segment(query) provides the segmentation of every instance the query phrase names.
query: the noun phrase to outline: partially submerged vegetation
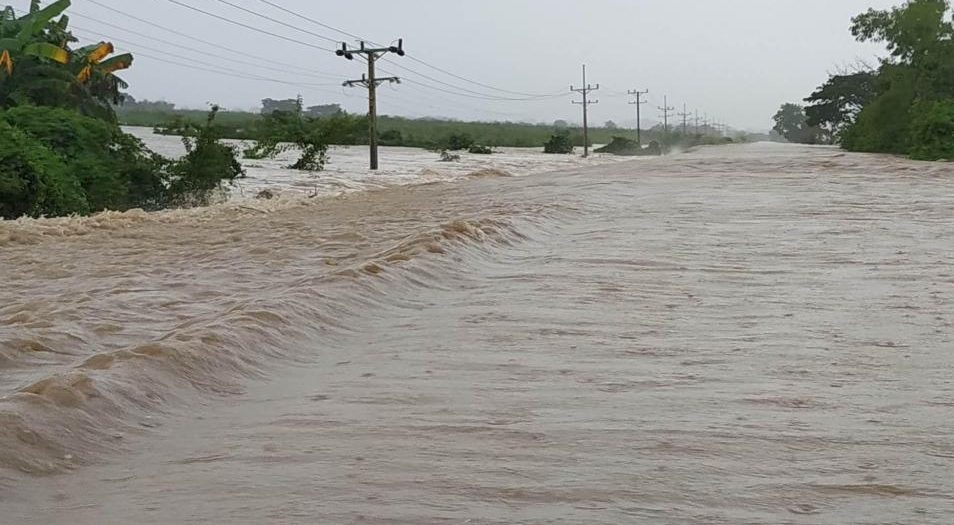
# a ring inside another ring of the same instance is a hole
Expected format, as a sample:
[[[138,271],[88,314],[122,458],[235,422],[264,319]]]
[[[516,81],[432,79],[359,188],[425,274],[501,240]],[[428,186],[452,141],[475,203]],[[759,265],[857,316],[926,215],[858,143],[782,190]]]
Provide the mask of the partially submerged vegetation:
[[[186,204],[204,204],[221,184],[243,174],[232,149],[219,143],[213,124],[215,109],[187,142],[188,154],[180,160],[165,159],[148,150],[142,142],[120,130],[113,108],[127,84],[114,74],[132,65],[132,55],[111,56],[114,47],[106,41],[74,49],[77,40],[70,32],[64,11],[70,6],[70,0],[60,0],[41,8],[37,0],[32,1],[28,14],[18,17],[10,6],[0,12],[0,218],[54,216],[136,208],[153,209]]]
[[[898,7],[888,10],[870,10],[852,19],[851,33],[861,42],[884,42],[890,54],[874,69],[862,66],[856,70],[833,75],[806,100],[810,105],[785,104],[775,117],[777,131],[793,142],[808,143],[838,143],[847,150],[904,154],[920,160],[954,159],[954,22],[948,0],[911,0]]]
[[[495,148],[508,147],[544,148],[549,153],[569,154],[583,145],[582,129],[568,126],[567,122],[559,121],[552,125],[511,122],[473,122],[428,118],[414,119],[381,115],[378,121],[379,145],[421,148],[433,151],[466,151],[476,154],[491,154]],[[332,105],[303,108],[302,101],[293,99],[280,101],[265,99],[260,113],[220,111],[215,124],[217,132],[223,138],[263,142],[298,143],[297,137],[305,132],[329,145],[367,145],[367,116],[349,114]],[[189,135],[206,116],[203,111],[177,109],[170,103],[144,101],[116,107],[120,121],[123,125],[150,127],[161,135]],[[724,137],[712,128],[690,130],[684,135],[678,130],[665,130],[662,125],[642,131],[645,146],[655,141],[664,149],[663,145],[680,146],[725,143]],[[589,134],[591,144],[608,144],[627,131],[608,121],[603,127],[591,128]],[[259,154],[254,151],[246,151],[253,159]]]
[[[664,143],[652,139],[645,147],[635,140],[620,136],[615,136],[609,144],[595,150],[596,153],[605,153],[623,156],[656,156],[665,154],[674,149],[689,148],[704,145],[712,145],[729,144],[735,142],[733,138],[714,135],[707,135],[699,133],[671,133],[664,135]]]
[[[542,147],[556,131],[554,125],[511,122],[470,122],[433,118],[416,119],[381,115],[378,120],[379,144],[385,146],[409,147],[435,150],[466,151],[475,145],[491,149],[501,147]],[[203,121],[205,116],[203,111],[171,108],[167,106],[161,109],[150,107],[142,108],[137,104],[129,107],[121,105],[115,109],[123,125],[153,128],[158,134],[181,135],[189,133],[192,126]],[[306,112],[304,116],[308,125],[329,144],[340,145],[368,145],[368,128],[366,115],[347,114],[343,111],[330,115],[310,117]],[[254,113],[250,112],[222,111],[217,119],[218,133],[225,138],[243,140],[258,140],[263,134],[263,127],[267,127],[266,121],[271,112]],[[607,143],[622,130],[606,128],[590,128],[590,140],[598,144]],[[582,147],[582,128],[568,128],[566,132],[575,146]]]

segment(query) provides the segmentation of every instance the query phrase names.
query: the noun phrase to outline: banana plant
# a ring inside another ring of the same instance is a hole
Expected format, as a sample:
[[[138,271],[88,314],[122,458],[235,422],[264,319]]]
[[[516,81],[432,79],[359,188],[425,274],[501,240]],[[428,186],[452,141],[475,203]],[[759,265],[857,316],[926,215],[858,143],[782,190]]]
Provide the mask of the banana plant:
[[[70,0],[59,0],[41,9],[38,0],[33,0],[31,4],[30,13],[17,19],[14,12],[9,6],[0,13],[0,73],[4,73],[7,78],[12,76],[16,63],[25,57],[29,57],[48,60],[60,64],[69,63],[70,55],[64,45],[60,46],[44,41],[38,41],[47,25],[70,6]]]
[[[72,51],[70,65],[77,81],[81,87],[92,98],[103,102],[116,104],[120,101],[121,91],[129,86],[114,73],[128,68],[132,65],[133,57],[130,53],[109,57],[114,51],[113,45],[108,42],[101,42]]]

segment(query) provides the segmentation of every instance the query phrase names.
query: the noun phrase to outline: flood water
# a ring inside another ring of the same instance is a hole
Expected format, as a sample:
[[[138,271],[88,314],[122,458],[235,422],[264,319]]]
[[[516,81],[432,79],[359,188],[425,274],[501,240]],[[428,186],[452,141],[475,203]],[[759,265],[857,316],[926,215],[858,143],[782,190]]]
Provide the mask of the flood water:
[[[247,207],[0,223],[0,524],[304,524],[949,524],[954,518],[954,199],[952,166],[788,145],[752,144],[523,177],[477,177]]]

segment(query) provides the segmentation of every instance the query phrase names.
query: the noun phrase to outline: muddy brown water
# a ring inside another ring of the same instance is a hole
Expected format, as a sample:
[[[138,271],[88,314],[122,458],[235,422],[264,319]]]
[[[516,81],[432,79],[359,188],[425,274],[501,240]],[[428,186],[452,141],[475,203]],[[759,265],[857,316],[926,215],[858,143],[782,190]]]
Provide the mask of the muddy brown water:
[[[461,182],[386,189],[342,197],[158,214],[112,214],[93,218],[0,222],[0,524],[300,524],[625,524],[946,524],[954,521],[954,171],[949,164],[916,163],[891,157],[845,154],[833,149],[757,144],[702,150],[672,157],[526,177],[481,177]]]

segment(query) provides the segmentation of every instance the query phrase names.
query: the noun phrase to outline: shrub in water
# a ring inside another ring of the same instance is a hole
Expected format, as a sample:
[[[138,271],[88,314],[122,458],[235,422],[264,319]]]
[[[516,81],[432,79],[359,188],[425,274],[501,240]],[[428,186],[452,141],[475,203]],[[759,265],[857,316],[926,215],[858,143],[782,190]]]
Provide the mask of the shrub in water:
[[[544,146],[544,152],[550,154],[571,154],[574,150],[574,146],[569,131],[561,130],[553,134]]]

